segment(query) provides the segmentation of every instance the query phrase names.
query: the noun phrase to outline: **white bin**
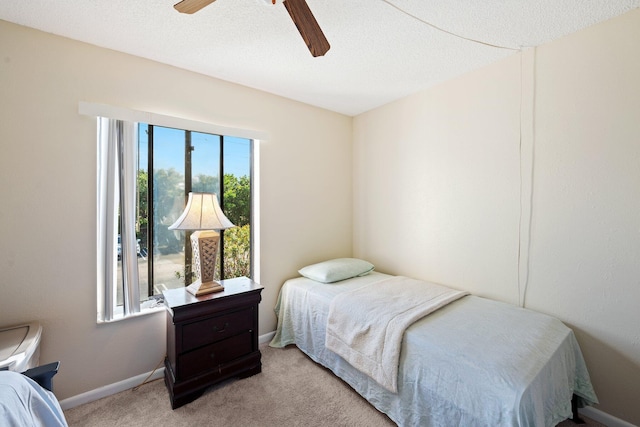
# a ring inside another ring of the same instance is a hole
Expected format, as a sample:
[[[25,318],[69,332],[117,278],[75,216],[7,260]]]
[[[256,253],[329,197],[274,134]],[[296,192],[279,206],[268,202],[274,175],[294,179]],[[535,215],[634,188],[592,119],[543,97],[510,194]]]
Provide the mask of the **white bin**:
[[[4,368],[8,367],[9,371],[22,372],[28,369],[38,366],[40,353],[40,344],[42,328],[38,321],[26,324],[13,326],[10,327],[0,328],[0,368]]]

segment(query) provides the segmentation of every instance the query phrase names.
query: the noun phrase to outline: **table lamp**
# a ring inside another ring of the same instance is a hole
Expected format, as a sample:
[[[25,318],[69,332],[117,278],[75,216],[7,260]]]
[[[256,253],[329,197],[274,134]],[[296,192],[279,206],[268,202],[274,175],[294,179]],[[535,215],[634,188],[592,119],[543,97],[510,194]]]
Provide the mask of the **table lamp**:
[[[235,226],[224,214],[219,205],[216,195],[212,193],[200,193],[190,192],[185,210],[181,215],[168,229],[173,230],[187,230],[194,231],[191,236],[192,252],[196,275],[196,281],[185,288],[189,293],[198,296],[220,291],[224,289],[221,284],[213,280],[220,237],[217,231],[227,229]]]

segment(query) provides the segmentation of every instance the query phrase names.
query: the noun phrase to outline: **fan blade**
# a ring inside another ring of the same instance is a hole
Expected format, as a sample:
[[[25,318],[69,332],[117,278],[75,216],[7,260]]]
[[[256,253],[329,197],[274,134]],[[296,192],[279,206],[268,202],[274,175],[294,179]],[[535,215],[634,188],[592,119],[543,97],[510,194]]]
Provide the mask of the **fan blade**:
[[[305,0],[285,0],[283,3],[296,26],[300,34],[307,45],[313,57],[322,56],[330,49],[330,45],[307,4]]]
[[[192,14],[198,11],[208,5],[214,2],[216,0],[183,0],[173,6],[177,11],[181,13]]]

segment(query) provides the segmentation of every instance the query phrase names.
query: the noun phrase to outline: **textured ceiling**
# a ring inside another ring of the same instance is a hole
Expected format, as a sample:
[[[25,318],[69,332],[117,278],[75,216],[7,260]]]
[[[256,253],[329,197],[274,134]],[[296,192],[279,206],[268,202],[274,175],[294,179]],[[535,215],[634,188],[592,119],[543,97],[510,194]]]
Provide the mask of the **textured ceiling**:
[[[284,6],[263,0],[219,0],[193,15],[180,14],[171,7],[178,0],[0,0],[0,19],[165,63],[265,91],[348,115],[356,115],[513,54],[513,50],[496,48],[465,40],[434,28],[434,26],[464,37],[495,45],[515,48],[537,46],[640,7],[640,0],[429,0],[306,0],[332,47],[324,57],[313,58],[298,33]]]

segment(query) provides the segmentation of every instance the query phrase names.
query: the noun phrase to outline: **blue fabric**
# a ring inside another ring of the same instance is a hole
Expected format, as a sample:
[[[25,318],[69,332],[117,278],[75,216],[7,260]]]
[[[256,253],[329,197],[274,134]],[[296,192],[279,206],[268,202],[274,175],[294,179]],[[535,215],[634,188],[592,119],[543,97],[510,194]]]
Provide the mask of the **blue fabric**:
[[[0,376],[0,425],[4,427],[23,427],[27,426],[40,427],[67,427],[67,423],[61,408],[53,393],[39,386],[36,382],[21,374],[9,371],[1,371]]]
[[[597,403],[582,354],[572,331],[555,318],[529,310],[474,296],[466,296],[421,319],[408,328],[403,338],[398,375],[398,393],[391,393],[338,356],[325,348],[326,320],[331,299],[339,293],[390,277],[376,272],[328,286],[302,277],[284,283],[277,302],[278,328],[271,345],[279,348],[293,343],[314,360],[332,370],[379,410],[385,413],[400,426],[554,426],[571,416],[571,398],[575,392],[585,404]]]

